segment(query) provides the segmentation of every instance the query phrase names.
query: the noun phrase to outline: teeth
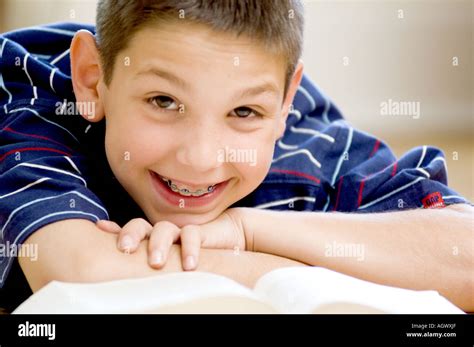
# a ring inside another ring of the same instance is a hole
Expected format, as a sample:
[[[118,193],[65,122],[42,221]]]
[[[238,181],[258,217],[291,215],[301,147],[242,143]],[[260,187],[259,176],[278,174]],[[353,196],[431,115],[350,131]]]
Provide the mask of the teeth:
[[[160,176],[160,177],[163,181],[167,183],[171,190],[184,196],[191,196],[198,197],[206,194],[212,192],[215,188],[216,185],[212,185],[208,187],[206,188],[208,189],[198,189],[197,191],[193,192],[186,188],[181,189],[177,187],[178,186],[171,181],[171,180],[164,178]]]

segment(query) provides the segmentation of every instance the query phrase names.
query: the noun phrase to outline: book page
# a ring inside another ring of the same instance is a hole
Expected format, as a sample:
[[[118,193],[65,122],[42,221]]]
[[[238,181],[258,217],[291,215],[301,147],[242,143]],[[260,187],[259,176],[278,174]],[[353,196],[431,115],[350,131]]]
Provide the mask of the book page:
[[[330,270],[318,267],[294,267],[274,270],[261,277],[254,288],[255,293],[267,302],[271,302],[276,309],[281,312],[296,313],[394,313],[421,314],[449,313],[460,314],[465,313],[434,291],[417,291],[381,285],[362,280]]]
[[[145,278],[121,280],[97,283],[68,283],[55,281],[51,282],[34,294],[17,308],[13,313],[139,313],[275,313],[269,305],[259,301],[257,297],[251,290],[228,278],[210,273],[200,272],[183,272],[166,274]]]

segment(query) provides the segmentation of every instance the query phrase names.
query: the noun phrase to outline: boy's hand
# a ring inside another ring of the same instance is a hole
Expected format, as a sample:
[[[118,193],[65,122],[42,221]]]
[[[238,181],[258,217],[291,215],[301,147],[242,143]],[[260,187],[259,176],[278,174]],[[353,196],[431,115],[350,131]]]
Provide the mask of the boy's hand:
[[[154,268],[160,268],[166,263],[169,250],[172,244],[181,241],[183,270],[193,270],[197,268],[200,248],[210,248],[244,250],[252,250],[252,235],[244,230],[242,221],[244,209],[232,208],[227,210],[214,220],[208,223],[200,225],[188,225],[181,228],[172,223],[165,221],[161,221],[152,226],[148,221],[139,218],[133,219],[121,228],[117,223],[111,221],[101,220],[95,224],[102,230],[118,234],[118,249],[127,253],[134,252],[138,247],[139,243],[149,237],[148,249],[149,265]]]

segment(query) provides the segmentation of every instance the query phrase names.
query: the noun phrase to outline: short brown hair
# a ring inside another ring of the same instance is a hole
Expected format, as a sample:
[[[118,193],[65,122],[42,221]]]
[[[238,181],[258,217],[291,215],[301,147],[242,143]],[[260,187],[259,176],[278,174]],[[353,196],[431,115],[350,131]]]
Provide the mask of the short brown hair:
[[[129,41],[136,32],[145,26],[167,20],[184,20],[207,25],[214,30],[231,33],[237,36],[244,35],[256,40],[272,52],[283,56],[287,62],[287,67],[285,85],[285,93],[302,52],[303,30],[304,25],[303,6],[299,0],[130,0],[99,0],[97,8],[96,23],[97,43],[104,72],[105,83],[110,84],[115,60],[118,53],[126,47]]]

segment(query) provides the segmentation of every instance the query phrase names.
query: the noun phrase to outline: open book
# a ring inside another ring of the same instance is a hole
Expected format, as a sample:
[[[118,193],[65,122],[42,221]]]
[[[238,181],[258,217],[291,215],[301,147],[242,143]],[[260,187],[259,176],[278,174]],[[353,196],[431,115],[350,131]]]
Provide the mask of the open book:
[[[88,284],[68,283],[53,281],[38,291],[18,307],[13,313],[418,313],[428,314],[433,313],[463,314],[461,310],[434,291],[416,291],[375,284],[319,267],[293,267],[274,270],[261,277],[252,290],[226,277],[204,272],[188,272],[165,274],[152,277]]]

